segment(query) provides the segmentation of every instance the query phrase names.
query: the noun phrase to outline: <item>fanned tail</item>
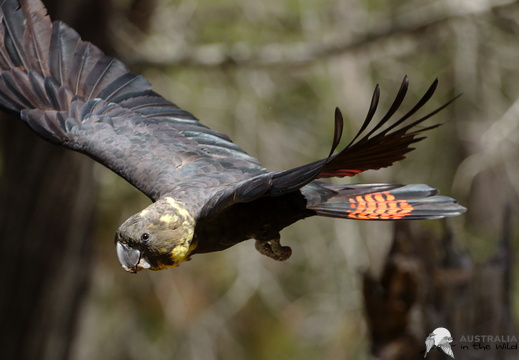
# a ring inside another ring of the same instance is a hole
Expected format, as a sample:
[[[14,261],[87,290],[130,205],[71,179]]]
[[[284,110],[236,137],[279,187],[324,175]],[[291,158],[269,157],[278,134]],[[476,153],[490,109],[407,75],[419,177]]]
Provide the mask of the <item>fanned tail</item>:
[[[401,185],[387,184],[369,184],[363,185],[359,184],[346,186],[335,186],[319,182],[309,188],[309,193],[305,194],[309,200],[307,208],[313,210],[319,216],[365,220],[409,220],[436,219],[460,215],[466,210],[463,206],[459,205],[455,199],[445,196],[438,195],[438,190],[424,184]]]

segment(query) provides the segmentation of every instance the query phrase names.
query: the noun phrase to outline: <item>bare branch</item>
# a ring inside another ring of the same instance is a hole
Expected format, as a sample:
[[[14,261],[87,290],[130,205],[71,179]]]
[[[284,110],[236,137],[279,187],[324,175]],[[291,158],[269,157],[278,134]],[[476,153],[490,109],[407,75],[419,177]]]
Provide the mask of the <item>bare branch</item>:
[[[121,43],[126,43],[125,49],[118,49],[124,54],[125,62],[133,66],[142,66],[165,67],[181,65],[185,66],[204,67],[240,66],[245,67],[280,67],[305,65],[319,59],[340,55],[345,53],[364,50],[380,41],[400,35],[411,36],[416,36],[429,28],[438,26],[448,21],[455,19],[484,13],[517,3],[517,0],[491,0],[475,2],[471,0],[436,2],[416,10],[410,11],[379,26],[369,33],[360,35],[355,38],[345,40],[340,37],[326,44],[320,43],[303,42],[289,44],[273,43],[257,48],[250,48],[243,44],[239,44],[231,46],[224,44],[201,45],[193,47],[184,44],[172,45],[159,49],[151,44],[143,44],[140,51],[132,46],[134,40],[121,38]],[[154,51],[146,51],[152,47]]]

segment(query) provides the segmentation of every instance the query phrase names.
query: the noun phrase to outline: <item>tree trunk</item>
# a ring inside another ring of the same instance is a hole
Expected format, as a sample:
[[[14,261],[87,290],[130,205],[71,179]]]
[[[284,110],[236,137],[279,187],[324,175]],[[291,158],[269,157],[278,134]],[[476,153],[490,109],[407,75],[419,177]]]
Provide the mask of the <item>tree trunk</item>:
[[[0,127],[2,170],[0,193],[0,242],[3,256],[0,265],[0,321],[3,330],[0,336],[0,358],[21,360],[28,359],[68,359],[70,346],[73,341],[80,308],[89,286],[93,240],[93,227],[96,187],[92,171],[93,161],[84,156],[47,143],[40,139],[20,120],[2,116]],[[62,0],[58,1],[45,1],[53,20],[62,19],[81,33],[83,29],[96,30],[97,44],[106,42],[104,11],[100,11],[100,6],[107,7],[106,1],[95,1],[72,2]]]
[[[367,320],[371,335],[373,358],[384,360],[400,360],[424,358],[425,338],[438,327],[447,328],[455,340],[451,343],[455,359],[516,359],[518,350],[496,349],[496,345],[505,345],[500,341],[496,342],[481,338],[479,342],[469,336],[480,335],[503,336],[514,335],[511,311],[511,254],[510,245],[511,235],[510,216],[508,211],[503,226],[503,231],[496,254],[483,264],[475,264],[469,255],[456,249],[454,237],[446,221],[443,236],[438,238],[414,223],[400,223],[395,226],[394,244],[388,256],[381,276],[378,280],[369,274],[364,274],[364,298]],[[450,358],[436,349],[432,349],[426,359],[445,359]],[[517,345],[517,341],[512,341],[509,345]],[[487,345],[489,350],[482,350]]]

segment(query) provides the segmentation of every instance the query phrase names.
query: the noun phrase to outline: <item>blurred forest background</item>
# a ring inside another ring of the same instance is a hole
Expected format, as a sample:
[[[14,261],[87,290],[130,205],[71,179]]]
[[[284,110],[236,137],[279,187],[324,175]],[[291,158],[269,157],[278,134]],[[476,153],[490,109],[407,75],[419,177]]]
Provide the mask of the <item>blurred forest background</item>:
[[[437,93],[425,110],[440,106],[461,92],[463,96],[427,123],[444,122],[403,161],[386,170],[370,171],[339,183],[367,182],[426,183],[457,199],[469,209],[465,215],[454,219],[404,224],[395,229],[392,223],[349,221],[314,218],[293,225],[282,233],[282,241],[295,251],[287,262],[279,263],[258,254],[249,241],[219,253],[198,255],[175,270],[129,275],[122,270],[116,258],[112,239],[119,223],[149,204],[149,200],[120,178],[83,156],[44,143],[16,120],[2,118],[2,162],[1,219],[0,308],[11,337],[3,335],[0,353],[4,359],[322,359],[421,358],[426,335],[441,325],[458,334],[515,334],[518,300],[513,257],[517,252],[519,180],[519,2],[508,0],[320,0],[182,0],[91,0],[69,1],[45,1],[52,18],[65,20],[83,35],[145,76],[154,85],[154,89],[216,130],[225,133],[270,170],[288,169],[327,156],[332,139],[334,108],[339,105],[346,119],[345,143],[364,120],[375,84],[381,84],[381,114],[391,103],[406,73],[412,83],[403,110],[411,108],[436,77],[440,82]],[[484,352],[464,353],[454,347],[457,358],[492,358]],[[395,283],[396,299],[379,295],[386,285]],[[491,355],[497,358],[516,358],[517,350]]]

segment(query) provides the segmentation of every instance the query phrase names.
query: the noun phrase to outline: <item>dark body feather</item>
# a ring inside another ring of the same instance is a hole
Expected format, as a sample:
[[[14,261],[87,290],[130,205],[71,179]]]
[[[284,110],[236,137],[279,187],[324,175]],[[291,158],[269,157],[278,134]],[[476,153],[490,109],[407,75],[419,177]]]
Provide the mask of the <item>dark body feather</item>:
[[[339,109],[335,115],[335,131],[329,157],[287,171],[269,172],[225,135],[212,130],[200,123],[195,117],[153,91],[150,84],[141,76],[131,72],[118,60],[105,55],[92,44],[82,41],[75,31],[59,21],[51,23],[40,0],[2,0],[0,4],[0,108],[18,114],[38,135],[55,144],[86,154],[124,178],[159,205],[148,213],[144,210],[139,217],[155,226],[159,222],[168,222],[175,213],[194,227],[194,234],[186,230],[194,239],[189,254],[221,250],[249,238],[265,241],[278,237],[281,229],[300,219],[313,215],[374,220],[424,219],[458,215],[465,210],[452,199],[438,196],[436,190],[424,185],[355,185],[338,187],[314,180],[319,178],[353,176],[360,172],[389,166],[396,161],[403,159],[413,143],[423,139],[422,132],[439,126],[416,128],[424,121],[444,108],[447,104],[418,119],[406,121],[427,103],[436,89],[437,80],[414,107],[400,118],[393,119],[407,92],[408,80],[406,76],[390,110],[378,121],[373,121],[380,94],[377,86],[366,119],[359,132],[344,149],[334,154],[342,135],[343,121]],[[144,250],[145,239],[139,240],[141,228],[137,228],[139,215],[125,224],[116,239],[126,237],[123,244]],[[121,255],[125,261],[133,261],[137,257]]]
[[[254,201],[246,203],[239,203],[231,206],[211,217],[206,217],[199,220],[195,229],[195,237],[201,239],[193,253],[204,253],[223,250],[242,241],[249,239],[268,240],[278,237],[281,230],[297,221],[316,214],[315,211],[306,208],[307,200],[299,191],[280,196],[272,197],[262,197]]]

